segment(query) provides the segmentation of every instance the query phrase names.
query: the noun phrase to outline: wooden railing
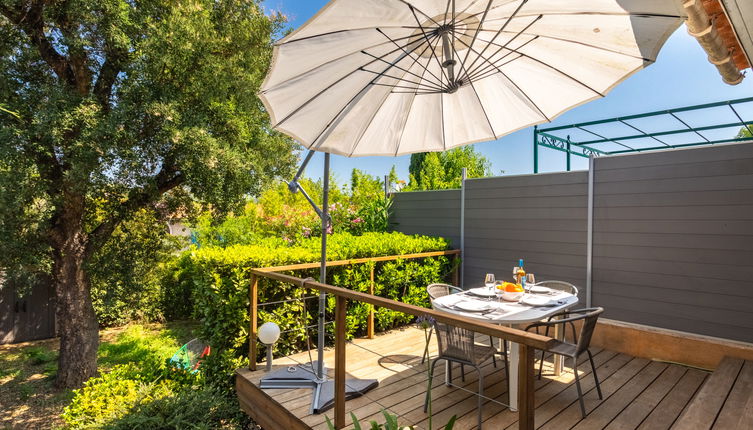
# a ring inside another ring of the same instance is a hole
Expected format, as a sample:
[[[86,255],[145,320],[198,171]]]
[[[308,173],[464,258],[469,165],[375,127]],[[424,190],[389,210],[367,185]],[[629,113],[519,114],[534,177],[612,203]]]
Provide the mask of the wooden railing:
[[[312,289],[336,296],[335,321],[335,427],[340,429],[345,427],[346,324],[346,308],[348,299],[416,316],[431,317],[437,321],[519,344],[518,395],[519,429],[534,430],[534,350],[539,349],[549,349],[555,339],[520,330],[472,320],[451,314],[417,306],[366,293],[356,291],[277,272],[277,270],[286,270],[307,269],[319,267],[319,263],[307,264],[258,269],[251,269],[251,312],[249,352],[250,370],[256,370],[256,314],[258,279],[261,277],[295,285],[305,289]],[[407,256],[375,257],[377,258],[329,262],[328,265],[343,265],[357,262],[386,261],[402,258],[420,258],[417,253]],[[440,251],[440,253],[423,253],[425,257],[443,255],[449,252],[457,255],[458,251]]]

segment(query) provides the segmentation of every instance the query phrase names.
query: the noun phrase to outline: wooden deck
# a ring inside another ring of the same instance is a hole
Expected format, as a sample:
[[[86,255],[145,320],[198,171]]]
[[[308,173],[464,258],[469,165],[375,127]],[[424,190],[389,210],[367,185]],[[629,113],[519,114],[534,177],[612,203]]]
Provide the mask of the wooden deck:
[[[554,377],[550,361],[545,363],[543,378],[535,382],[535,426],[541,429],[668,429],[674,424],[708,376],[708,372],[592,348],[604,399],[598,399],[587,358],[579,368],[588,414],[586,419],[581,418],[572,370],[568,366],[560,376]],[[428,429],[428,417],[422,410],[427,381],[426,366],[420,363],[424,345],[424,331],[414,328],[407,328],[378,335],[373,339],[356,339],[346,345],[348,377],[379,379],[379,387],[358,398],[346,402],[348,425],[351,411],[363,422],[374,418],[382,422],[380,410],[385,409],[398,416],[402,425],[413,425],[421,429]],[[311,390],[258,390],[258,381],[266,372],[241,369],[238,373],[238,394],[244,409],[252,415],[261,413],[285,430],[304,428],[326,429],[325,415],[333,416],[332,409],[320,415],[309,414]],[[443,426],[454,414],[458,417],[455,430],[476,428],[477,376],[473,370],[466,368],[466,382],[461,382],[459,369],[453,372],[455,386],[444,386],[444,366],[439,365],[433,383],[433,428]],[[517,429],[518,414],[488,399],[482,408],[484,429]],[[507,388],[502,361],[498,359],[498,368],[494,368],[490,360],[484,365],[485,395],[496,401],[507,403]],[[275,360],[275,368],[309,361],[309,355],[305,352]],[[334,363],[334,352],[330,350],[325,353],[326,363]],[[436,347],[432,341],[430,348],[433,355]]]

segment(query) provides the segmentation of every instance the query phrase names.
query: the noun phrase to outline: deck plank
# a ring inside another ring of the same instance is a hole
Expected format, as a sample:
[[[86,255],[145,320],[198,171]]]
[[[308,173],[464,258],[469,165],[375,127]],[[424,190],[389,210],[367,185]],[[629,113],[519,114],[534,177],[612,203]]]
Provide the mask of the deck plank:
[[[729,392],[743,365],[744,360],[735,358],[725,357],[711,376],[705,383],[672,428],[679,430],[707,430],[711,428],[728,396]]]
[[[683,410],[706,376],[705,372],[674,365],[660,363],[594,348],[594,359],[605,396],[603,401],[598,399],[587,358],[581,357],[579,368],[589,418],[581,420],[572,371],[568,366],[560,376],[554,376],[551,359],[545,360],[544,377],[534,382],[537,427],[545,429],[600,428],[608,426],[610,430],[636,428],[666,430]],[[427,382],[426,364],[420,364],[424,343],[424,331],[414,328],[406,328],[378,335],[373,339],[355,339],[346,345],[347,359],[346,371],[349,377],[376,378],[380,382],[378,387],[362,396],[348,401],[346,422],[349,429],[351,410],[364,423],[371,419],[384,422],[381,412],[383,408],[399,416],[400,423],[414,425],[419,429],[428,429],[428,416],[422,411]],[[434,416],[432,422],[435,428],[446,423],[453,414],[457,416],[455,430],[470,430],[477,427],[477,373],[466,367],[466,381],[461,383],[459,367],[453,370],[453,387],[444,385],[444,365],[440,363],[436,368],[432,389]],[[327,429],[325,416],[333,417],[333,409],[318,415],[309,414],[311,389],[264,390],[276,402],[281,405],[303,424],[317,430]],[[490,359],[482,366],[485,382],[485,396],[507,404],[508,386],[504,376],[503,361],[498,358],[498,368],[494,368]],[[518,414],[487,399],[482,409],[482,417],[485,429],[517,428]],[[275,368],[282,368],[292,364],[309,362],[308,352],[274,359]],[[257,384],[266,371],[239,372],[239,376]],[[333,363],[333,350],[327,348],[324,361]],[[433,340],[430,344],[430,356],[436,356],[436,345]],[[753,402],[749,407],[753,418]],[[244,394],[242,401],[250,401]]]
[[[753,362],[746,360],[732,388],[726,401],[713,426],[713,430],[725,430],[738,428],[743,417],[740,412],[744,409],[746,405],[753,397]]]
[[[686,406],[706,379],[709,373],[707,372],[695,369],[688,369],[682,377],[638,427],[638,430],[666,430],[670,428]]]

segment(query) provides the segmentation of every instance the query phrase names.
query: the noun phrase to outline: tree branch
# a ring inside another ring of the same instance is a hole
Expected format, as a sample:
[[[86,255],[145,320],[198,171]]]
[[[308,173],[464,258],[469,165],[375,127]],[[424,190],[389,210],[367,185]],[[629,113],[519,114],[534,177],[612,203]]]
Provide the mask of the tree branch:
[[[24,31],[30,39],[32,43],[38,50],[42,58],[53,70],[58,77],[69,86],[79,91],[76,74],[71,65],[66,57],[58,52],[46,36],[44,32],[45,25],[43,16],[44,8],[44,0],[33,0],[29,8],[25,10],[21,10],[13,9],[5,5],[0,5],[0,12],[8,19]]]
[[[148,186],[131,192],[128,198],[115,209],[109,219],[101,223],[90,232],[86,252],[87,258],[103,244],[110,236],[118,225],[130,215],[154,201],[160,196],[169,191],[175,188],[184,182],[185,178],[181,172],[172,167],[163,169],[156,176],[156,186]]]

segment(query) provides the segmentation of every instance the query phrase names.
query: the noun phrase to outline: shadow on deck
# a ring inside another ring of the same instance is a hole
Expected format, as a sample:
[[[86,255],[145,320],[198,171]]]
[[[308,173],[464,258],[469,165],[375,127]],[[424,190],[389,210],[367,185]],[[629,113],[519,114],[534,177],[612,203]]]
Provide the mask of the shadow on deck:
[[[552,362],[545,361],[543,378],[535,381],[535,427],[541,429],[668,429],[673,425],[708,376],[708,372],[592,348],[604,399],[598,400],[589,364],[583,362],[579,367],[588,417],[581,419],[572,370],[568,361],[561,376],[554,376]],[[428,416],[422,411],[427,384],[427,367],[421,361],[424,344],[424,331],[414,328],[406,328],[377,335],[374,339],[356,339],[346,345],[348,377],[379,379],[379,386],[360,397],[346,402],[347,424],[351,426],[350,411],[364,423],[373,419],[384,423],[381,411],[385,409],[398,416],[401,425],[413,425],[420,429],[429,429]],[[325,416],[333,417],[333,410],[318,414],[310,414],[311,389],[286,389],[262,390],[258,388],[259,379],[267,372],[239,369],[236,386],[241,404],[245,411],[267,430],[327,429]],[[461,381],[459,368],[453,372],[453,386],[445,386],[444,366],[439,365],[434,379],[432,392],[433,428],[441,428],[454,414],[457,418],[455,429],[471,429],[477,426],[477,375],[474,370],[466,368],[465,382]],[[518,428],[518,415],[499,403],[508,403],[507,384],[502,360],[498,359],[496,369],[489,359],[483,367],[486,399],[482,411],[484,429]],[[275,369],[310,361],[307,352],[275,360]],[[329,350],[324,353],[326,363],[334,363],[334,351]],[[433,340],[430,346],[431,357],[435,356],[436,346]]]

